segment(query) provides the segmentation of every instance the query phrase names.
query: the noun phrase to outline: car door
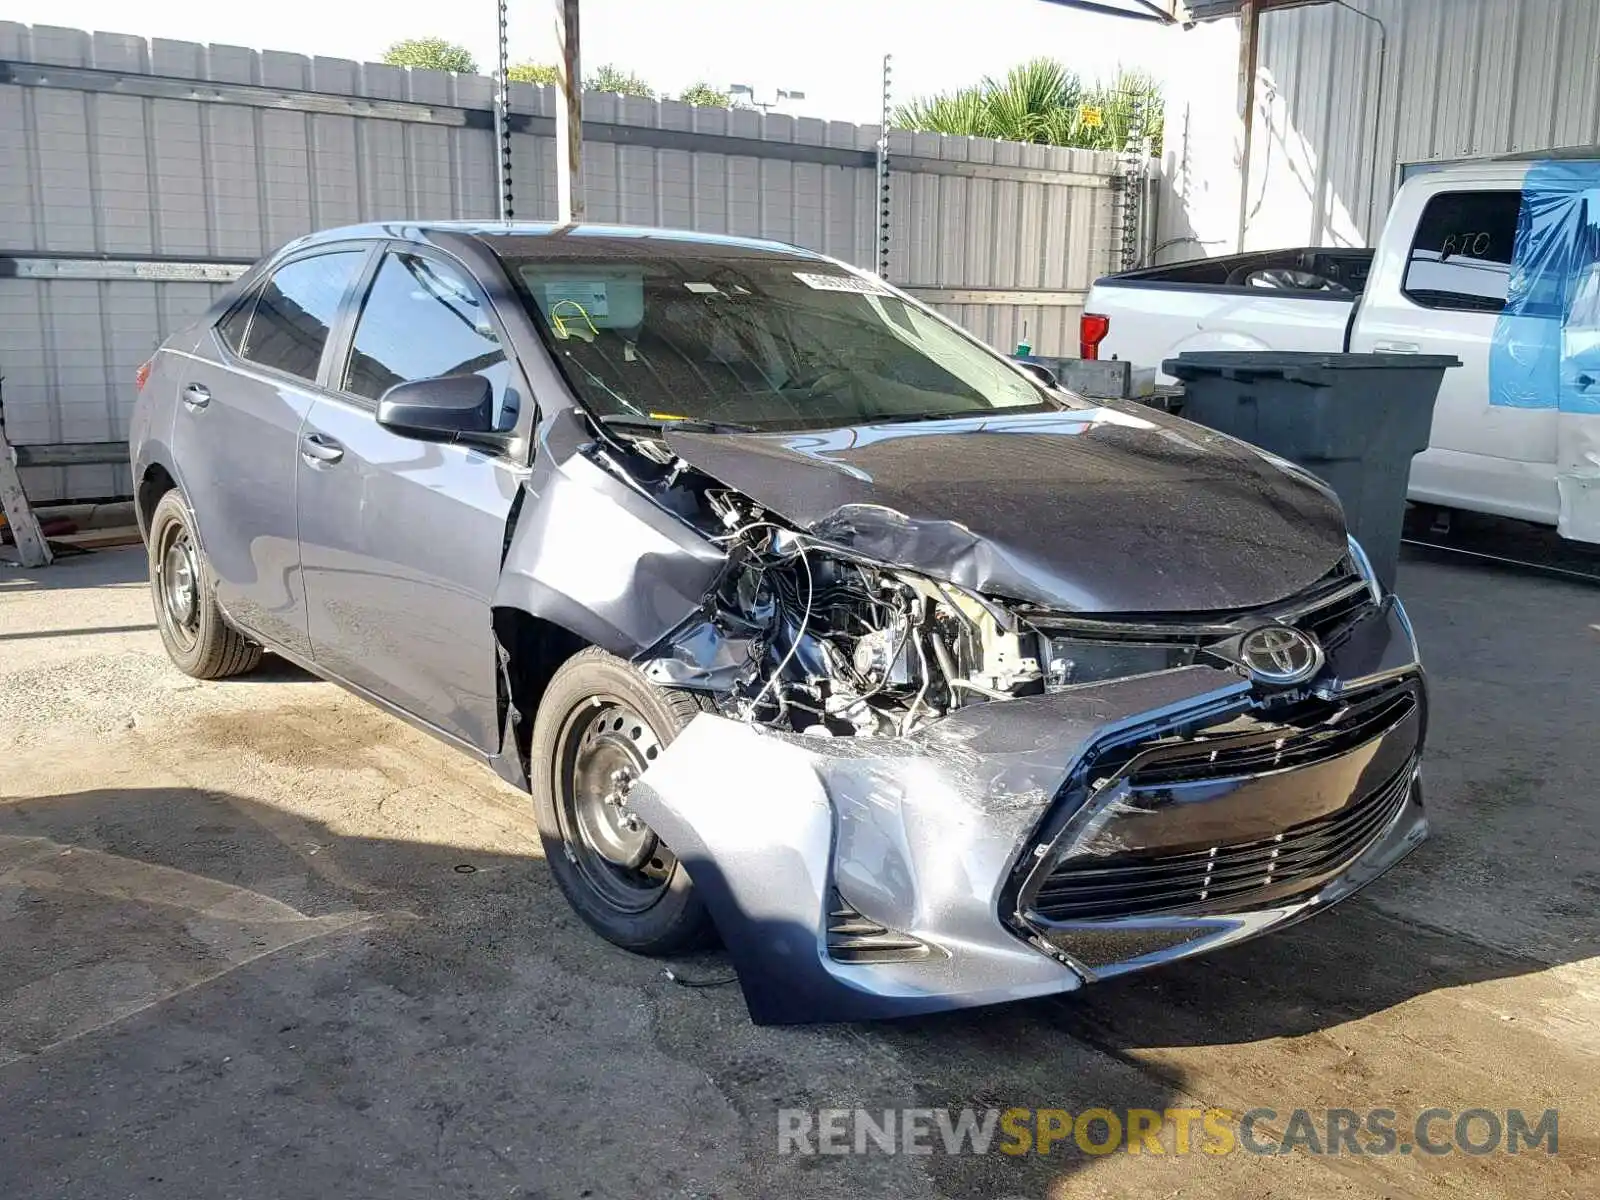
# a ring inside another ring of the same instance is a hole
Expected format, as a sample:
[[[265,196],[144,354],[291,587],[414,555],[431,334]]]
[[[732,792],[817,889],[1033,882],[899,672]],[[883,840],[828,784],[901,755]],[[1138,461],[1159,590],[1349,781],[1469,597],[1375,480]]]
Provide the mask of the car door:
[[[1429,449],[1415,459],[1412,475],[1412,497],[1552,522],[1556,513],[1557,379],[1541,367],[1542,357],[1523,348],[1538,342],[1545,317],[1504,314],[1522,201],[1521,181],[1514,168],[1504,177],[1466,185],[1443,176],[1411,184],[1390,219],[1391,226],[1413,229],[1412,237],[1378,262],[1360,305],[1350,347],[1355,352],[1394,351],[1454,355],[1463,366],[1446,371],[1436,401]]]
[[[297,255],[279,264],[221,318],[197,354],[181,354],[173,444],[179,480],[194,515],[222,608],[238,624],[296,655],[309,656],[310,648],[299,560],[295,490],[301,424],[311,405],[333,322],[360,273],[369,248],[346,243]]]
[[[298,468],[299,535],[312,651],[319,666],[482,751],[498,749],[497,658],[490,613],[511,505],[526,473],[523,466],[483,449],[410,439],[381,428],[375,418],[377,399],[395,383],[452,374],[480,373],[493,383],[499,427],[514,428],[528,391],[521,373],[508,356],[502,327],[478,284],[460,262],[433,250],[391,245],[373,271],[351,331],[347,353],[305,422]]]

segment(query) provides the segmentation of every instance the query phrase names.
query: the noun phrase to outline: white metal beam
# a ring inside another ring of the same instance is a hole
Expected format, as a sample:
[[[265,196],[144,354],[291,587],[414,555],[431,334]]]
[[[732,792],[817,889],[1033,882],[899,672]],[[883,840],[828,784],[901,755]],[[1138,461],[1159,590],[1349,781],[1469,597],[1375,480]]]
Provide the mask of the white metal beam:
[[[1051,3],[1114,16],[1153,21],[1165,24],[1188,24],[1192,19],[1185,0],[1046,0]]]

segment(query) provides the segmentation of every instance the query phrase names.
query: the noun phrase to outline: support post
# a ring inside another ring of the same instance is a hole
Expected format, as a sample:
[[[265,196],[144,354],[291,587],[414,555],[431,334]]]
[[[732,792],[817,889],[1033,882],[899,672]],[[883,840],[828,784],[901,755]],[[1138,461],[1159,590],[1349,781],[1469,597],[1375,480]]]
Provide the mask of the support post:
[[[1240,12],[1239,115],[1241,122],[1240,178],[1239,209],[1236,252],[1244,253],[1249,213],[1250,182],[1259,44],[1259,0],[1242,0]]]
[[[889,130],[891,115],[891,54],[885,54],[883,60],[882,95],[879,137],[876,146],[876,177],[878,196],[875,267],[880,278],[888,279],[892,212],[889,152]]]
[[[497,67],[495,75],[494,114],[494,129],[498,186],[497,212],[500,220],[508,221],[514,218],[514,210],[509,111],[508,48],[508,0],[497,0]]]
[[[582,84],[580,54],[580,0],[553,0],[555,5],[557,41],[561,48],[561,81],[556,118],[556,139],[558,220],[562,225],[582,221],[585,209],[582,173]]]

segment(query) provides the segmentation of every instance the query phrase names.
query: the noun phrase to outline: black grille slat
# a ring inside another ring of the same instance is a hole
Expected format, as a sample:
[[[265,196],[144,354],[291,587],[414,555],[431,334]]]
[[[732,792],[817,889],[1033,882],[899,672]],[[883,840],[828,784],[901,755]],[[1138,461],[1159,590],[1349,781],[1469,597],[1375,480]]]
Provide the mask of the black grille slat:
[[[1069,876],[1053,876],[1039,891],[1040,900],[1064,899],[1073,894],[1132,894],[1155,887],[1206,888],[1208,879],[1213,885],[1270,874],[1278,876],[1311,868],[1324,859],[1341,855],[1352,841],[1359,841],[1370,832],[1369,825],[1381,825],[1387,807],[1380,805],[1358,819],[1307,844],[1288,838],[1272,850],[1257,851],[1240,859],[1225,851],[1207,859],[1206,864],[1180,871],[1162,872],[1157,864],[1154,873],[1143,868],[1130,868],[1108,876],[1102,872],[1095,878],[1078,880],[1076,870]]]
[[[1325,703],[1323,721],[1309,728],[1282,721],[1245,734],[1189,738],[1169,748],[1157,746],[1133,756],[1128,782],[1139,787],[1192,783],[1303,766],[1342,755],[1384,735],[1416,709],[1417,699],[1409,684],[1400,688],[1345,710],[1336,721],[1327,719]]]
[[[1339,841],[1349,820],[1355,820],[1352,807],[1307,823],[1282,837],[1235,844],[1226,851],[1229,865],[1248,867],[1277,858],[1293,857]],[[1158,860],[1126,864],[1126,860],[1117,859],[1117,865],[1089,866],[1090,862],[1107,861],[1086,859],[1074,864],[1073,880],[1081,879],[1085,885],[1092,885],[1096,880],[1133,879],[1143,876],[1174,877],[1186,871],[1200,877],[1217,867],[1217,856],[1207,850],[1161,856]],[[1052,875],[1040,889],[1042,895],[1069,881]],[[1382,789],[1367,801],[1373,803]]]
[[[1279,836],[1175,855],[1132,855],[1062,862],[1042,884],[1029,906],[1042,918],[1054,921],[1101,919],[1169,912],[1203,904],[1208,911],[1226,912],[1230,904],[1245,904],[1261,891],[1318,880],[1357,858],[1390,823],[1406,801],[1415,765],[1411,762],[1365,798],[1341,810],[1292,827]]]
[[[1377,608],[1364,585],[1362,589],[1345,596],[1336,598],[1329,603],[1314,609],[1295,622],[1300,628],[1315,635],[1325,648],[1335,645],[1361,620]]]
[[[1192,872],[1185,876],[1145,877],[1135,882],[1117,881],[1084,882],[1083,886],[1060,886],[1068,881],[1056,879],[1040,891],[1035,907],[1048,907],[1053,915],[1061,908],[1085,905],[1096,909],[1114,905],[1120,913],[1132,911],[1131,906],[1161,905],[1169,901],[1188,903],[1212,899],[1238,889],[1250,890],[1291,880],[1319,876],[1350,858],[1389,822],[1398,804],[1379,805],[1336,838],[1304,849],[1239,864],[1220,854],[1214,861],[1219,864],[1210,871]]]
[[[928,958],[933,952],[932,947],[916,938],[884,927],[861,914],[835,890],[827,916],[826,943],[829,956],[838,961],[849,963],[879,963],[917,961]]]

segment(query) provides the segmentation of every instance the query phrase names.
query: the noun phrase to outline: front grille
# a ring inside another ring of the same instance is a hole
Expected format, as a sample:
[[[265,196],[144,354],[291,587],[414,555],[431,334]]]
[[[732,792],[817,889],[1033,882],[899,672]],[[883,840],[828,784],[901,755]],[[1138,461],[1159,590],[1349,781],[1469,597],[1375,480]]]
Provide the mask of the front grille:
[[[1327,651],[1335,648],[1362,621],[1380,611],[1365,580],[1361,579],[1347,559],[1310,587],[1290,599],[1251,609],[1169,614],[1111,614],[1089,615],[1038,612],[1030,615],[1030,622],[1045,635],[1190,647],[1200,652],[1208,645],[1271,623],[1291,625],[1314,635]]]
[[[1357,623],[1377,609],[1366,583],[1358,580],[1333,590],[1310,609],[1301,613],[1292,623],[1316,637],[1325,649],[1335,646],[1345,638]]]
[[[933,948],[919,939],[889,929],[865,917],[835,890],[831,897],[826,930],[826,941],[829,957],[841,962],[859,964],[918,961],[932,957]]]
[[[1297,883],[1309,887],[1358,858],[1389,825],[1406,802],[1414,772],[1414,759],[1364,798],[1333,813],[1291,827],[1274,837],[1216,846],[1182,854],[1128,854],[1063,862],[1045,879],[1029,906],[1036,915],[1051,922],[1082,921],[1170,913],[1201,907],[1209,914],[1245,910],[1269,891],[1276,897],[1293,894]]]
[[[1312,700],[1286,709],[1270,720],[1252,715],[1185,737],[1143,744],[1124,768],[1128,782],[1135,787],[1174,786],[1306,766],[1348,753],[1388,732],[1415,712],[1419,701],[1415,685],[1408,680],[1343,702]]]

